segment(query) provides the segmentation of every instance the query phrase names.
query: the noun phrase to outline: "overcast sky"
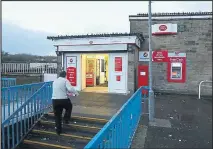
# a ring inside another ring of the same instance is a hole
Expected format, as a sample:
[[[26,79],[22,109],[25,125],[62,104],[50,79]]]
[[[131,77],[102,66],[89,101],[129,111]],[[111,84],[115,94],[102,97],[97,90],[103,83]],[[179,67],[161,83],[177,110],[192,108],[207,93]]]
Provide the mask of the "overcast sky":
[[[128,19],[129,15],[135,15],[139,13],[148,13],[148,2],[140,2],[138,1],[134,2],[130,1],[112,2],[107,1],[85,2],[76,2],[72,1],[68,2],[53,1],[43,2],[37,2],[33,1],[29,2],[2,1],[2,13],[3,21],[12,23],[20,26],[27,29],[38,31],[43,31],[52,34],[76,34],[99,33],[122,32],[129,32],[129,21]],[[212,2],[199,1],[181,2],[172,1],[168,2],[156,2],[156,1],[152,3],[152,12],[183,12],[212,11]]]

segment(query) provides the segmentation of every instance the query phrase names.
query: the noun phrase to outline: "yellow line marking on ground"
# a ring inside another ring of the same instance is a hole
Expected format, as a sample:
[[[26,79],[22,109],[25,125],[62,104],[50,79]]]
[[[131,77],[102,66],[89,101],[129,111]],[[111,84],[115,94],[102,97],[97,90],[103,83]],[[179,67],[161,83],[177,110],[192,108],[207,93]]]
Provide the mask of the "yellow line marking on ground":
[[[60,133],[60,136],[69,137],[77,139],[91,140],[92,138],[91,137],[87,137],[74,135],[66,134],[62,133],[61,135]],[[54,135],[58,135],[54,132],[40,130],[37,130],[33,129],[32,132],[36,133],[40,133]]]
[[[63,149],[73,149],[73,148],[60,145],[58,145],[46,143],[35,141],[28,140],[24,140],[24,143],[29,144],[36,144],[46,146],[58,148]]]
[[[101,128],[97,127],[90,126],[86,126],[73,124],[66,124],[67,126],[76,127],[84,129],[92,129],[101,130]],[[51,124],[55,124],[55,122],[46,121],[42,120],[39,121],[42,123],[46,123],[47,125],[47,123]]]
[[[91,117],[77,116],[72,116],[71,118],[77,119],[80,120],[85,119],[83,120],[93,121],[97,121],[105,123],[109,122],[108,121],[107,119],[93,118]],[[54,116],[54,113],[50,112],[52,113],[48,113],[48,115]]]

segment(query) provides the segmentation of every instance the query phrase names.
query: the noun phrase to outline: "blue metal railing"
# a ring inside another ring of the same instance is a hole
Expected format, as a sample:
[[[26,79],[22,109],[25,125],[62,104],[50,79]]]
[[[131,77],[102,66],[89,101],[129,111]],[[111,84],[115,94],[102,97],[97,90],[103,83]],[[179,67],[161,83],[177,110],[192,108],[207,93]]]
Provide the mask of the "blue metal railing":
[[[1,83],[2,87],[6,87],[15,86],[16,84],[16,78],[1,78]]]
[[[29,98],[17,109],[2,123],[2,138],[1,143],[2,149],[14,149],[24,138],[32,128],[40,117],[42,116],[42,114],[47,112],[47,110],[51,104],[52,88],[52,82],[45,82],[40,89],[33,93],[33,95]]]
[[[2,112],[1,119],[3,123],[5,119],[6,119],[17,109],[23,104],[24,104],[27,99],[28,99],[37,91],[46,83],[44,82],[40,82],[42,83],[37,83],[21,85],[13,86],[9,87],[5,87],[1,89],[1,108]]]
[[[148,87],[142,87],[136,91],[133,95],[121,108],[109,121],[95,136],[85,147],[85,149],[100,148],[130,148],[131,143],[135,132],[139,122],[142,112],[142,104],[141,102],[145,96],[142,96],[142,89],[148,91]]]

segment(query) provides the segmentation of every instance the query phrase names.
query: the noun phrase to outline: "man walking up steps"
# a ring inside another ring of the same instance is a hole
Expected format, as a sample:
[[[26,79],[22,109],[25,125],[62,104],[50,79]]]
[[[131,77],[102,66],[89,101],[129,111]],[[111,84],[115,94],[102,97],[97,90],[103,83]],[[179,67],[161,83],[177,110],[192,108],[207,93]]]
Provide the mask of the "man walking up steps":
[[[64,108],[65,110],[65,112],[63,120],[65,124],[68,124],[71,118],[72,106],[71,100],[68,97],[68,93],[71,93],[75,95],[76,96],[80,95],[79,94],[71,85],[69,81],[66,78],[66,72],[64,71],[62,71],[59,76],[53,83],[53,87],[52,102],[55,119],[56,132],[59,136],[61,134],[62,130],[62,113]]]

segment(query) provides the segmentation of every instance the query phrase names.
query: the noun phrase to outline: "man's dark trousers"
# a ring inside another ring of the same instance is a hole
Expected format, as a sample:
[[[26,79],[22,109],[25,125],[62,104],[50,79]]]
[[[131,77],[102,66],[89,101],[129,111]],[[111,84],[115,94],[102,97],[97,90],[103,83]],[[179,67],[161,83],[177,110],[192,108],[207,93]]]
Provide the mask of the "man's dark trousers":
[[[56,130],[57,134],[60,134],[62,130],[62,113],[64,108],[66,110],[64,116],[63,120],[65,121],[63,122],[69,122],[69,121],[71,117],[72,108],[72,104],[70,100],[71,99],[53,99],[52,101],[54,114],[55,116],[55,122]]]

